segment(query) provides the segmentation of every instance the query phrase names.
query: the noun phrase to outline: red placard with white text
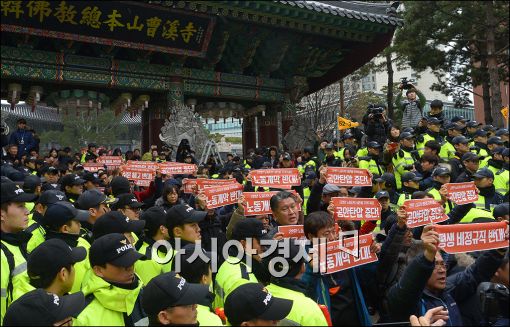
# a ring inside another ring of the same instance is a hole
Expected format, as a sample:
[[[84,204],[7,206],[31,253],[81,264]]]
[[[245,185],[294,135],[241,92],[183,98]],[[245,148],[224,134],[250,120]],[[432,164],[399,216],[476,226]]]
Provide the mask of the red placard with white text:
[[[267,192],[244,192],[243,195],[246,202],[245,205],[245,210],[244,215],[247,216],[259,215],[268,214],[272,214],[270,206],[270,200],[272,196],[278,193],[278,191],[271,191]],[[298,210],[301,211],[301,207],[299,203],[297,206]],[[298,194],[293,190],[289,191],[295,195]]]
[[[221,186],[234,184],[239,184],[236,179],[197,179],[196,184],[197,188],[196,189],[197,192],[200,192],[208,188]]]
[[[196,188],[197,182],[198,179],[192,179],[184,178],[182,181],[183,192],[187,194],[192,194]]]
[[[334,206],[334,220],[381,220],[381,212],[382,208],[378,200],[373,198],[360,198],[338,197],[331,198],[331,202]]]
[[[444,209],[440,203],[434,199],[428,198],[424,199],[418,199],[406,200],[404,204],[407,217],[407,227],[412,228],[440,222],[448,220],[448,216],[444,213]]]
[[[189,164],[173,162],[165,162],[163,163],[159,163],[159,166],[162,174],[171,175],[180,175],[184,174],[187,175],[196,173],[198,167],[194,164]]]
[[[306,239],[306,238],[304,234],[304,226],[302,225],[287,225],[285,226],[278,226],[278,233],[283,233],[283,237],[286,238]]]
[[[282,168],[280,169],[262,169],[254,170],[250,171],[249,176],[254,186],[267,187],[286,189],[289,189],[293,186],[297,186],[301,185],[301,181],[298,168]]]
[[[91,162],[89,163],[83,163],[84,170],[86,170],[90,172],[96,172],[101,169],[105,169],[104,165],[101,163],[95,163]]]
[[[221,207],[227,205],[236,203],[242,194],[243,185],[236,183],[235,184],[223,185],[224,186],[211,187],[204,189],[203,193],[205,194],[206,198],[206,205],[207,209],[211,209]]]
[[[127,166],[124,166],[122,169],[121,174],[129,180],[133,180],[136,185],[148,187],[155,177],[155,172],[150,170],[144,169],[140,169]]]
[[[478,199],[478,195],[477,191],[476,186],[473,182],[468,182],[464,183],[449,183],[445,184],[448,194],[448,199],[452,201],[456,204],[459,205],[476,202]]]
[[[326,172],[326,180],[328,184],[333,184],[339,186],[372,186],[372,174],[366,169],[359,168],[337,167],[327,167]]]
[[[155,172],[159,165],[157,162],[145,161],[141,161],[129,160],[126,162],[126,166],[132,168],[137,169],[141,169],[150,170]]]
[[[96,159],[96,162],[101,163],[107,166],[107,168],[111,170],[119,167],[123,162],[123,158],[120,156],[101,156]]]
[[[455,225],[437,225],[434,229],[439,235],[439,247],[448,253],[461,253],[477,251],[481,251],[493,249],[504,248],[509,246],[508,240],[506,236],[508,232],[508,224],[505,222],[490,222],[488,223],[454,224]]]
[[[322,274],[329,274],[377,261],[378,259],[376,255],[370,251],[370,247],[373,241],[371,233],[357,237],[353,237],[342,240],[330,242],[326,243],[326,253],[318,252],[320,247],[315,245],[314,249],[319,255],[319,267]]]

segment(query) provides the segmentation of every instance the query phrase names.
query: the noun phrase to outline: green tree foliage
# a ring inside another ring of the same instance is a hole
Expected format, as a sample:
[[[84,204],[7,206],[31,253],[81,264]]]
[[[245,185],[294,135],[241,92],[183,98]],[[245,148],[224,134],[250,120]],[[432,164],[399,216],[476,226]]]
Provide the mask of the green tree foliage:
[[[438,80],[432,88],[455,98],[464,98],[466,92],[473,93],[473,86],[483,85],[484,93],[474,95],[484,97],[484,105],[486,122],[500,118],[500,114],[496,115],[500,108],[495,108],[501,104],[501,99],[494,98],[490,100],[490,94],[498,94],[499,82],[493,80],[498,77],[508,80],[508,43],[509,3],[505,1],[488,1],[484,7],[481,2],[469,1],[405,1],[403,15],[404,27],[396,31],[394,42],[394,49],[408,61],[410,66],[420,72],[428,68],[433,70]],[[492,31],[495,36],[493,44],[495,51],[490,54],[491,45],[488,36]],[[490,76],[491,62],[499,74]],[[487,14],[487,6],[491,6],[492,16]]]
[[[115,116],[113,111],[109,110],[102,110],[98,112],[100,113],[83,111],[79,111],[77,115],[75,111],[70,111],[67,113],[61,113],[63,126],[63,130],[59,131],[51,131],[41,134],[41,143],[57,143],[63,147],[68,146],[74,149],[82,147],[89,143],[93,142],[102,145],[109,146],[115,144],[116,140],[120,139],[122,135],[127,133],[128,129],[126,125],[120,125],[122,115]]]

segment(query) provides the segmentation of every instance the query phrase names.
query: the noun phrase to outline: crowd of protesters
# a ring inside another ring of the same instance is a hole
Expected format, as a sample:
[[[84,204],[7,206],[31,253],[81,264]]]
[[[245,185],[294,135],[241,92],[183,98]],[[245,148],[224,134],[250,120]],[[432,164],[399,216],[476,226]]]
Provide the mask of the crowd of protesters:
[[[25,130],[26,122],[22,119],[3,148],[1,171],[1,322],[5,325],[208,325],[370,325],[378,323],[397,323],[417,326],[508,325],[508,297],[509,275],[508,247],[477,252],[448,254],[438,247],[439,237],[434,224],[416,228],[407,228],[404,202],[410,199],[435,198],[442,206],[449,219],[439,224],[456,224],[509,221],[509,138],[507,129],[486,125],[458,116],[448,120],[444,117],[442,101],[432,100],[430,113],[423,114],[415,89],[408,89],[402,106],[404,121],[402,128],[388,119],[384,105],[371,105],[363,119],[363,126],[343,131],[341,138],[317,140],[316,144],[286,152],[277,147],[248,149],[244,158],[229,154],[221,166],[212,157],[191,175],[165,175],[158,170],[149,187],[140,187],[124,177],[119,169],[90,172],[84,168],[104,155],[121,156],[125,160],[199,164],[187,140],[181,143],[175,154],[167,147],[152,146],[148,152],[109,150],[90,142],[84,152],[72,148],[52,149],[46,154],[39,153],[31,133]],[[290,260],[304,250],[296,240],[288,241],[288,254],[273,253],[262,258],[262,240],[285,241],[277,227],[286,225],[303,225],[306,239],[338,240],[338,232],[357,230],[361,234],[373,234],[371,250],[379,259],[375,262],[329,274],[315,273],[306,259]],[[235,179],[249,192],[279,191],[270,200],[272,214],[245,217],[246,203],[242,196],[236,204],[208,210],[203,194],[183,193],[183,178]],[[363,222],[332,219],[331,200],[336,197],[376,198],[382,207],[381,220]],[[269,187],[254,186],[248,176],[249,171],[272,168],[299,168],[301,185],[293,187],[294,193]],[[340,187],[326,182],[325,167],[346,167],[365,168],[372,174],[372,186]],[[475,182],[479,197],[475,203],[456,205],[448,197],[444,183]],[[153,244],[167,240],[182,257],[178,268],[176,259],[162,263],[156,258],[168,255],[166,247],[153,248]],[[274,276],[269,269],[269,261],[279,257],[285,260],[287,271],[283,276]],[[228,241],[237,241],[240,247],[224,256],[218,254]],[[213,256],[217,261],[218,269],[212,268]],[[242,260],[236,260],[236,255],[243,250]]]

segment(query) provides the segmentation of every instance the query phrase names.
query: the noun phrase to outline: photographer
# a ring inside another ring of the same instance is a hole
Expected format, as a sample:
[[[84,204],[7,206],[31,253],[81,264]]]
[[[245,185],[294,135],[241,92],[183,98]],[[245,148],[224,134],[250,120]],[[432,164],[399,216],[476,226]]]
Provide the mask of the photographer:
[[[191,149],[188,139],[182,139],[178,147],[176,155],[176,162],[179,162],[184,163],[184,160],[188,154],[192,154],[196,153],[192,150]]]
[[[399,108],[403,111],[402,122],[402,128],[412,127],[413,128],[417,126],[423,116],[423,108],[426,102],[426,98],[422,93],[418,91],[412,83],[411,84],[412,80],[408,81],[407,78],[403,78],[402,82],[399,86],[400,91],[406,89],[406,99],[402,102],[402,93],[398,94],[395,102],[398,108]]]
[[[390,131],[392,125],[392,121],[386,117],[386,112],[385,114],[386,106],[383,104],[377,104],[379,105],[369,104],[367,112],[363,118],[362,122],[364,126],[367,137],[366,143],[374,141],[381,145],[385,143],[388,135]]]

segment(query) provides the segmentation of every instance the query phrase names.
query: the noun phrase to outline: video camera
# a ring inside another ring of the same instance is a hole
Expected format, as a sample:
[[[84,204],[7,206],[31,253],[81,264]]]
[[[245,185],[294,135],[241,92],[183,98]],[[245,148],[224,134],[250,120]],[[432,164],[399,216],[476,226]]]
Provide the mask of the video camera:
[[[368,110],[368,114],[372,114],[373,116],[373,118],[382,118],[382,115],[385,109],[385,107],[381,105],[369,104],[367,108]]]
[[[404,89],[409,89],[413,87],[414,86],[410,83],[414,83],[416,81],[412,79],[409,79],[408,81],[407,77],[403,77],[402,79],[401,77],[401,82],[403,90]]]
[[[482,282],[478,287],[478,293],[481,307],[483,315],[486,321],[490,326],[501,320],[508,319],[509,315],[508,309],[509,301],[509,292],[508,288],[503,285],[495,283],[489,282]]]

